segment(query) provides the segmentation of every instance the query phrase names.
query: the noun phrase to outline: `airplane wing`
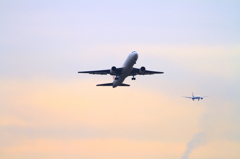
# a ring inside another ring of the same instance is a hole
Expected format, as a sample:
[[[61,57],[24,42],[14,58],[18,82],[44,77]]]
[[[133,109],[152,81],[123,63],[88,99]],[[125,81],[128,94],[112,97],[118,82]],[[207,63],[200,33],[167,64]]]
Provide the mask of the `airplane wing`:
[[[77,73],[86,73],[96,75],[94,74],[99,75],[108,75],[106,74],[115,75],[120,75],[121,73],[123,68],[116,68],[116,70],[115,71],[111,73],[111,70],[109,69],[101,70],[87,71],[80,71]]]
[[[191,97],[181,96],[187,98],[193,98]]]
[[[163,74],[164,72],[153,71],[147,70],[141,71],[141,67],[140,69],[136,68],[133,68],[132,71],[129,76],[138,75],[148,75],[159,74]]]
[[[92,74],[95,75],[93,74],[101,75],[105,75],[110,74],[110,69],[105,69],[107,70],[102,70],[88,71],[80,71],[77,73],[85,73]]]

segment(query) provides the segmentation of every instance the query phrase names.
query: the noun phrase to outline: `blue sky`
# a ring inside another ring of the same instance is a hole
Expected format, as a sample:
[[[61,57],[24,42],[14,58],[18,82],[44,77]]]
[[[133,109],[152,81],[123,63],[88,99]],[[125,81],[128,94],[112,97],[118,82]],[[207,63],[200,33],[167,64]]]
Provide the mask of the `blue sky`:
[[[0,1],[0,79],[1,83],[0,90],[1,99],[0,104],[0,158],[84,158],[88,159],[95,158],[166,158],[173,159],[183,157],[183,153],[188,149],[187,144],[197,141],[194,137],[199,133],[204,135],[191,152],[188,157],[193,159],[204,158],[239,158],[240,134],[239,118],[240,114],[239,101],[240,83],[239,65],[240,55],[240,16],[239,1],[89,1]],[[78,71],[84,70],[107,69],[113,66],[120,67],[129,53],[134,50],[139,53],[139,58],[135,67],[145,66],[149,70],[164,71],[164,75],[146,76],[137,76],[136,82],[126,78],[125,83],[131,84],[130,88],[99,88],[94,85],[112,81],[110,76],[77,75]],[[191,91],[200,95],[210,95],[201,102],[194,102],[180,97],[191,95]]]

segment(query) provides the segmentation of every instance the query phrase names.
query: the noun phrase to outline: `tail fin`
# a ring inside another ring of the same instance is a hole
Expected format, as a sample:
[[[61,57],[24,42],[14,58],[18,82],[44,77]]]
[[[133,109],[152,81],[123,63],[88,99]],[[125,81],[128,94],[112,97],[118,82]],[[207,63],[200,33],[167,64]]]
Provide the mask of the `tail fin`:
[[[192,97],[194,97],[193,91],[192,93]]]

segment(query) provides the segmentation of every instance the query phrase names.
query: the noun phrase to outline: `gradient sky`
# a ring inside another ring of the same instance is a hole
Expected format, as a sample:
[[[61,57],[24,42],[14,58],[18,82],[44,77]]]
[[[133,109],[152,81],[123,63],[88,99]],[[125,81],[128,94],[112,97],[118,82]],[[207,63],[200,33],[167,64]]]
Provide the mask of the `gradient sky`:
[[[97,159],[195,159],[233,159],[240,158],[240,72],[240,18],[239,1],[220,0],[204,1],[164,1],[158,0],[144,1],[140,0],[102,1],[84,1],[70,0],[66,1],[48,0],[23,0],[19,1],[11,0],[0,0],[0,159],[7,159]],[[136,76],[136,82],[127,77],[125,83],[132,85],[127,88],[96,87],[96,84],[111,82],[112,78],[108,76],[96,76],[76,73],[80,71],[102,69],[109,69],[113,66],[121,67],[128,54],[133,51],[139,52],[139,58],[135,67],[145,66],[148,70],[163,71],[164,75],[144,76]],[[210,96],[204,100],[194,102],[180,96],[191,96],[192,91],[196,94]]]

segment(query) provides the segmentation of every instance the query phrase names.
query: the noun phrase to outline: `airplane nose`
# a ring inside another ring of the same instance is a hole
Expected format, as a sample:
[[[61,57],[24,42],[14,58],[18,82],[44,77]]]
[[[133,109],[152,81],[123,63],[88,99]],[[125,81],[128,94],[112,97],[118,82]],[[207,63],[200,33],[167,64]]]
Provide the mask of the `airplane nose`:
[[[138,53],[135,51],[132,52],[132,53],[135,59],[138,59]]]
[[[136,52],[135,51],[135,56],[138,57],[138,53]]]

